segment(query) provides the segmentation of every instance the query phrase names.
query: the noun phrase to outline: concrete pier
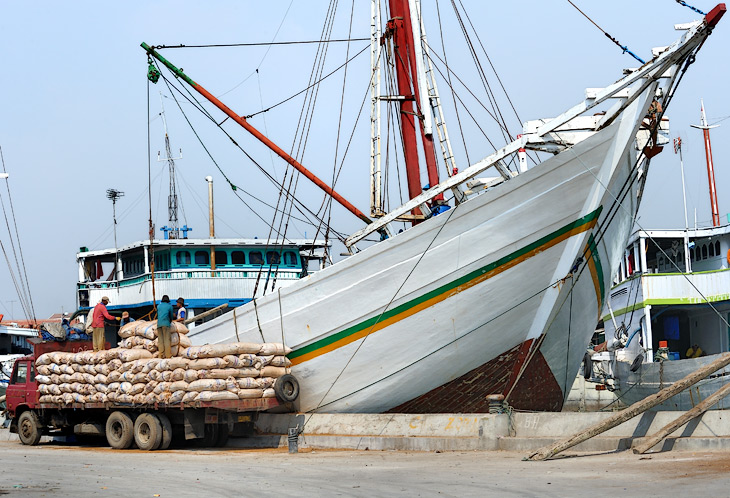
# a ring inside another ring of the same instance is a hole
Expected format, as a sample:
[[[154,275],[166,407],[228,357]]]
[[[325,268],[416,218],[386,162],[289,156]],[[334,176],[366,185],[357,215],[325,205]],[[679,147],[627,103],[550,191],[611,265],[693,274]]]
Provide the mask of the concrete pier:
[[[301,430],[299,448],[325,449],[439,451],[499,450],[512,451],[530,451],[569,436],[608,417],[611,413],[586,413],[564,412],[560,413],[463,414],[429,414],[415,415],[393,414],[261,414],[256,424],[257,436],[231,439],[228,446],[268,448],[286,447],[288,428],[297,427]],[[723,411],[710,411],[683,426],[653,450],[677,449],[697,451],[730,449],[730,414]],[[647,412],[642,415],[577,446],[574,451],[611,451],[628,449],[679,416],[682,412]]]

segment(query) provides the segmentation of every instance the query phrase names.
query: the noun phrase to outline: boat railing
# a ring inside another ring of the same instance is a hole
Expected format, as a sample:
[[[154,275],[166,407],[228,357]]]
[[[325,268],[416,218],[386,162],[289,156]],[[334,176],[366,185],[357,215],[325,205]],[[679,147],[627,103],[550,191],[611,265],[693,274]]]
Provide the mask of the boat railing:
[[[258,278],[260,272],[254,269],[230,270],[196,270],[192,271],[187,270],[175,270],[160,272],[155,272],[155,279],[162,280],[214,279],[254,279]],[[121,287],[127,287],[141,284],[151,280],[151,273],[123,279],[119,281],[91,282],[78,283],[78,290],[93,289],[113,289]],[[264,270],[261,275],[262,278],[269,278],[274,277],[278,279],[289,280],[299,279],[302,275],[301,271],[285,269],[275,269],[274,268]]]

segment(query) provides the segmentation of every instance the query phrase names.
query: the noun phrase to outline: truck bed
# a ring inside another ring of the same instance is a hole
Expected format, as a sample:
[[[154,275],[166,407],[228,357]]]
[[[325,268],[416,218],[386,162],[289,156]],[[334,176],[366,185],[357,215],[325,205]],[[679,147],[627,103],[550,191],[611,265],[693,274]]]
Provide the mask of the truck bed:
[[[51,409],[55,410],[70,409],[76,410],[97,409],[113,410],[119,408],[132,409],[161,410],[182,410],[186,408],[210,408],[234,412],[244,412],[265,411],[281,405],[281,402],[275,398],[253,398],[255,399],[232,400],[221,400],[205,402],[196,401],[185,403],[166,404],[162,403],[156,403],[152,405],[108,402],[104,403],[75,403],[62,405],[53,403],[40,403],[38,406],[42,409]]]

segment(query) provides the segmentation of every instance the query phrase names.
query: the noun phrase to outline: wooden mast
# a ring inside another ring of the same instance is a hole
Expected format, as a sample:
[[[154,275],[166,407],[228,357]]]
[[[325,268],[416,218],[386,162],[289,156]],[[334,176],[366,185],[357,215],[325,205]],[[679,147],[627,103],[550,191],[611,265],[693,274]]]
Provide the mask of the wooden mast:
[[[425,158],[429,185],[433,186],[439,183],[432,136],[425,133],[422,113],[431,112],[430,107],[424,109],[414,103],[422,102],[418,84],[419,76],[414,44],[420,43],[420,39],[414,40],[411,12],[408,0],[389,0],[390,15],[385,36],[393,38],[393,55],[398,89],[401,115],[400,123],[403,140],[409,195],[410,200],[416,197],[423,191],[421,182],[416,131],[415,118],[419,117],[421,139]]]
[[[714,169],[710,137],[710,129],[719,126],[717,125],[709,126],[707,122],[703,101],[701,100],[701,125],[690,125],[703,131],[703,138],[706,155],[707,169],[709,188],[709,194],[711,207],[713,227],[720,227],[720,221]]]

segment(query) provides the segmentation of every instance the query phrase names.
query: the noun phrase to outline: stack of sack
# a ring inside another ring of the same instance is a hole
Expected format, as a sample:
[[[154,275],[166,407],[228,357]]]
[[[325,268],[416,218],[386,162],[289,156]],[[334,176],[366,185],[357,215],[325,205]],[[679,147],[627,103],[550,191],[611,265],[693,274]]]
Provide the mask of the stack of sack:
[[[156,322],[137,321],[124,326],[119,334],[124,338],[121,347],[98,352],[87,351],[76,353],[57,352],[45,353],[36,360],[37,380],[39,384],[40,402],[64,405],[75,403],[128,403],[137,405],[168,404],[275,397],[273,386],[277,378],[289,373],[291,362],[286,356],[292,350],[278,343],[237,343],[191,346],[186,327],[178,322],[173,322],[172,345],[173,358],[157,358]]]

